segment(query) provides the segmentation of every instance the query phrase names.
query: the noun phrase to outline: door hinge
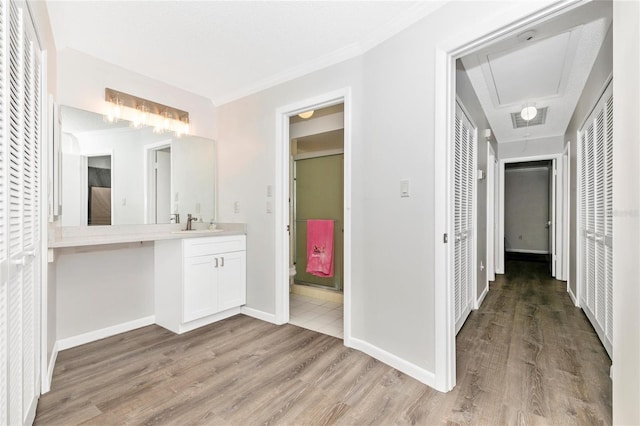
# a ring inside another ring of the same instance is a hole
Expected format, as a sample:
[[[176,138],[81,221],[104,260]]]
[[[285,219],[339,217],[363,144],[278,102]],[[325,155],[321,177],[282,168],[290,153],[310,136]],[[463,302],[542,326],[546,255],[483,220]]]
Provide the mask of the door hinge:
[[[443,243],[446,243],[444,244],[448,243],[448,234],[446,233],[444,233],[443,238]]]
[[[287,232],[290,232],[290,225],[287,225]]]

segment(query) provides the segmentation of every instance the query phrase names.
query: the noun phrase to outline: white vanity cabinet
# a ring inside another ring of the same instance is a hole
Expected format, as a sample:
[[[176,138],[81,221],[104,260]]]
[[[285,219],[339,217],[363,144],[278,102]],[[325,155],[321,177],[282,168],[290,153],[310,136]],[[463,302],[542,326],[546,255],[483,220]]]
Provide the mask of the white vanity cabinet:
[[[177,240],[157,241],[155,245],[155,301],[156,323],[176,333],[182,333],[239,313],[240,307],[246,303],[246,235],[234,235],[232,236],[188,238]]]

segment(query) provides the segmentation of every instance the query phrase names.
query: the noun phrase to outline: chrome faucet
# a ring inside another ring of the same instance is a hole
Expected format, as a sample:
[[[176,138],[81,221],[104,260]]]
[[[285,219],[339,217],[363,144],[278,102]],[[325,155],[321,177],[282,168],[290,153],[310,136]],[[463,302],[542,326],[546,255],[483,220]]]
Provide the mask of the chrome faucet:
[[[179,213],[173,213],[175,214],[171,214],[170,221],[170,223],[174,223],[179,224],[180,222],[180,217]]]
[[[187,217],[187,223],[185,231],[186,230],[192,230],[192,223],[193,221],[197,221],[198,219],[194,217],[192,217],[192,214],[188,214]]]

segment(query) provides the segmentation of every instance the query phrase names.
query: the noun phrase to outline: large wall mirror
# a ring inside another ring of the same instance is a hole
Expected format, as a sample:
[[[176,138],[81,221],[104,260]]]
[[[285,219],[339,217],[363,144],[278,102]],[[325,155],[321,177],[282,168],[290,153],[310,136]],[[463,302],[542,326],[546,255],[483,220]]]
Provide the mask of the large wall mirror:
[[[176,136],[172,133],[155,133],[151,127],[133,128],[130,122],[123,120],[113,123],[106,122],[102,115],[62,105],[60,109],[61,135],[61,226],[155,224],[184,222],[189,213],[206,222],[215,219],[215,145],[213,140],[192,136]]]

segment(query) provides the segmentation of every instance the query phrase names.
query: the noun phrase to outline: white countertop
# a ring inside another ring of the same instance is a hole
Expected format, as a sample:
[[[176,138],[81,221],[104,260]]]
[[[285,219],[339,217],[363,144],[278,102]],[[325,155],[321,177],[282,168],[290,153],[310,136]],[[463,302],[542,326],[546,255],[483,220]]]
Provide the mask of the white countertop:
[[[193,238],[217,236],[240,235],[246,234],[246,224],[236,223],[218,224],[216,231],[209,231],[201,224],[195,224],[195,230],[180,232],[184,228],[185,224],[159,225],[129,225],[86,227],[59,227],[50,229],[48,247],[53,249],[60,248],[138,242],[174,239]]]

